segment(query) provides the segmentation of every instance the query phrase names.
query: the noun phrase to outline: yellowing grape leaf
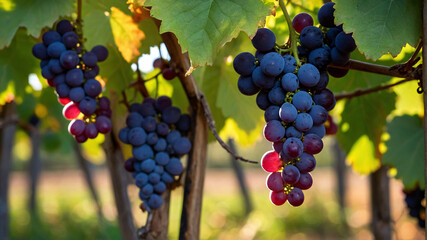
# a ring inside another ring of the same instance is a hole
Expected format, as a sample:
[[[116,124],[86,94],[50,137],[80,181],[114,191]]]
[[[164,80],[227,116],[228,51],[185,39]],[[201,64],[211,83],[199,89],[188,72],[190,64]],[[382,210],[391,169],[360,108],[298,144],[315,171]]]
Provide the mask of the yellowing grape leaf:
[[[141,45],[141,40],[145,38],[145,34],[141,31],[136,23],[134,23],[132,17],[124,13],[116,7],[111,7],[111,16],[110,21],[113,34],[116,45],[126,61],[131,62],[135,61],[142,54],[138,51]]]
[[[160,33],[169,32],[173,32],[177,37],[183,51],[188,51],[193,66],[212,64],[219,49],[226,43],[230,41],[243,31],[252,36],[256,31],[259,22],[265,18],[269,12],[269,8],[259,0],[209,0],[205,1],[195,0],[180,1],[172,0],[160,0],[162,1],[147,0],[145,6],[151,6],[151,15],[156,18],[162,21]],[[170,11],[165,11],[165,9],[173,10],[174,14],[170,14]]]

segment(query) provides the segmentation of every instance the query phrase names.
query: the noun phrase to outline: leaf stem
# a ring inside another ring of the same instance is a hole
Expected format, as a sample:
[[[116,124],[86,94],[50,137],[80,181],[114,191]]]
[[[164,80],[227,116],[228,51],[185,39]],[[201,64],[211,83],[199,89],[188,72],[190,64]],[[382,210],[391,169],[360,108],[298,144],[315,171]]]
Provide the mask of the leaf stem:
[[[290,34],[291,47],[295,60],[296,60],[297,66],[301,66],[301,63],[298,56],[297,43],[297,36],[295,30],[292,25],[292,22],[290,18],[289,14],[283,1],[284,0],[279,0],[279,4],[283,12],[287,22]]]

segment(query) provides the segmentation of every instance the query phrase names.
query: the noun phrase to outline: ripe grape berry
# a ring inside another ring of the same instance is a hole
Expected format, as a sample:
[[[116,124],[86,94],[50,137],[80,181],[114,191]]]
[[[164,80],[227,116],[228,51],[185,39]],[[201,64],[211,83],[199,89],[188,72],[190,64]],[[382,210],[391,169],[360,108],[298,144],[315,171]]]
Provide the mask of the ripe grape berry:
[[[175,181],[175,177],[181,174],[184,168],[179,158],[189,152],[192,146],[190,141],[186,136],[190,128],[191,120],[189,114],[181,114],[180,110],[172,105],[171,99],[166,96],[162,96],[156,99],[147,98],[141,103],[135,103],[130,106],[129,110],[130,112],[126,119],[126,126],[119,131],[119,138],[123,143],[131,145],[133,157],[129,158],[124,165],[125,169],[133,174],[135,183],[140,190],[139,197],[144,204],[144,208],[150,211],[160,207],[163,201],[161,197],[162,193],[167,190],[167,185]]]
[[[275,47],[275,35],[270,29],[260,28],[252,39],[252,43],[256,50],[255,54],[248,52],[239,53],[234,59],[233,67],[240,76],[237,82],[237,86],[240,92],[245,95],[256,95],[256,103],[259,108],[265,111],[264,116],[266,123],[263,132],[264,137],[271,142],[273,150],[266,152],[261,159],[261,167],[269,173],[266,182],[267,187],[270,191],[270,201],[276,205],[281,205],[287,202],[293,206],[300,206],[304,201],[304,191],[312,187],[313,179],[310,173],[316,166],[316,159],[314,155],[319,153],[324,148],[322,139],[326,134],[336,132],[337,128],[327,112],[334,108],[336,100],[333,93],[327,87],[329,80],[328,72],[335,77],[343,77],[348,70],[342,71],[329,67],[330,64],[343,65],[349,61],[350,52],[357,48],[351,34],[345,34],[340,27],[334,26],[333,3],[326,3],[319,12],[319,21],[324,27],[320,28],[313,26],[313,19],[309,14],[303,13],[296,15],[292,22],[293,26],[299,34],[298,58],[303,61],[301,66],[297,66],[295,57],[287,53],[283,55],[280,47]]]

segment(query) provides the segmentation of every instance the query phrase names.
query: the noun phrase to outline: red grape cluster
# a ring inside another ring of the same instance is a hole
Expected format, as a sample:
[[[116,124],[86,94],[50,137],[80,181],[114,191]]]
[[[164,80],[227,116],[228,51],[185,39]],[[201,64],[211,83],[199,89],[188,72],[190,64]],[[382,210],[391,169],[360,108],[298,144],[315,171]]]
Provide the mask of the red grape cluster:
[[[180,158],[191,150],[191,141],[186,137],[190,129],[191,123],[191,117],[187,114],[182,114],[179,108],[172,106],[172,100],[166,96],[162,96],[156,99],[150,98],[145,98],[142,104],[135,103],[130,106],[129,113],[126,120],[126,127],[122,128],[119,133],[119,139],[124,143],[132,145],[132,151],[133,157],[129,158],[125,163],[125,169],[132,173],[136,184],[140,190],[139,195],[140,199],[144,202],[145,208],[149,210],[159,208],[162,204],[161,194],[166,190],[167,184],[172,184],[175,180],[175,176],[180,175],[183,171],[183,167]]]
[[[44,33],[42,37],[43,42],[35,44],[32,49],[32,54],[42,62],[40,64],[42,77],[46,78],[49,86],[54,87],[60,103],[64,105],[63,112],[64,117],[71,120],[68,129],[78,143],[83,143],[89,138],[96,138],[100,132],[105,134],[111,131],[112,126],[110,118],[112,113],[110,107],[110,103],[109,99],[105,97],[101,97],[102,91],[102,85],[96,78],[99,72],[99,67],[97,63],[105,60],[108,56],[108,51],[105,47],[100,45],[93,47],[91,51],[87,51],[81,47],[81,40],[76,32],[73,24],[67,20],[61,20],[56,25],[56,30],[51,30]]]
[[[339,51],[340,55],[344,46],[348,59],[340,58],[345,62],[333,62],[337,65],[347,64],[350,52],[355,49],[354,40],[346,35],[345,39],[341,39],[336,35],[345,34],[334,25],[333,3],[326,3],[319,11],[319,22],[323,25],[322,29],[313,25],[313,19],[309,14],[305,13],[298,14],[293,20],[293,26],[299,34],[298,43],[298,56],[302,64],[298,67],[295,57],[288,53],[282,54],[290,50],[288,46],[279,47],[275,42],[277,38],[272,31],[266,28],[260,28],[252,39],[252,43],[256,50],[255,55],[245,52],[238,54],[233,61],[233,67],[240,76],[237,84],[240,92],[245,95],[252,95],[257,94],[256,102],[259,108],[265,111],[264,116],[266,123],[263,131],[265,139],[273,143],[273,150],[265,153],[261,160],[261,164],[264,170],[271,173],[267,176],[266,185],[271,190],[270,195],[271,202],[276,205],[282,205],[287,201],[293,206],[300,206],[304,201],[304,195],[302,191],[311,188],[313,181],[310,172],[314,170],[316,163],[314,155],[319,153],[323,148],[322,138],[328,133],[336,132],[336,127],[327,112],[334,108],[336,101],[334,95],[327,87],[329,81],[328,66],[335,59],[332,51]],[[327,38],[326,27],[336,30],[337,33],[334,38]]]
[[[162,58],[157,58],[153,63],[153,67],[156,68],[160,69],[162,72],[162,76],[167,80],[171,80],[175,78],[176,77],[176,73],[174,68],[171,66],[170,62]]]

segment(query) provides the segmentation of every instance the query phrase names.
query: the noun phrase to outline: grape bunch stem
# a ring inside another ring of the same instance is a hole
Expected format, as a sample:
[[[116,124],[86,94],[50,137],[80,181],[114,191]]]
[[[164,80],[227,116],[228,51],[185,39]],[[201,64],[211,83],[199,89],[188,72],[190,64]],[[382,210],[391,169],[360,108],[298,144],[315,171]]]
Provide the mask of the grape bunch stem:
[[[302,66],[298,56],[297,43],[297,36],[288,12],[284,3],[283,0],[279,0],[279,4],[283,12],[287,22],[290,34],[291,49],[294,57],[296,61],[298,67]]]

